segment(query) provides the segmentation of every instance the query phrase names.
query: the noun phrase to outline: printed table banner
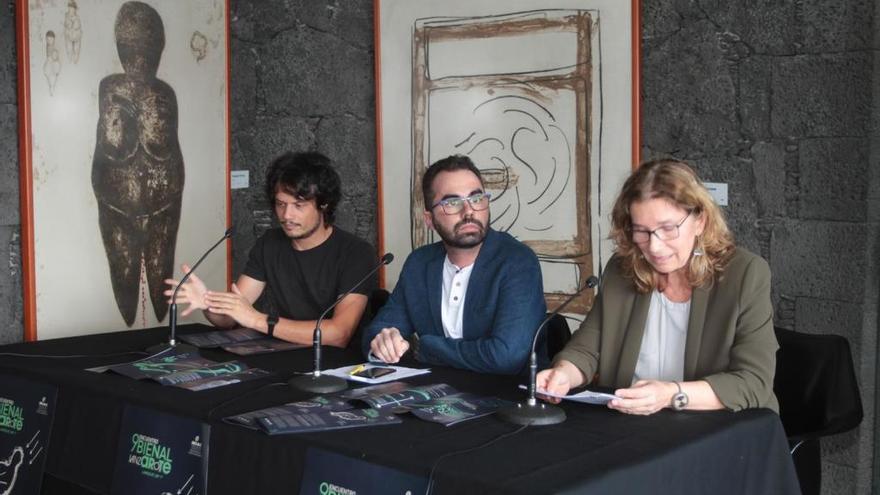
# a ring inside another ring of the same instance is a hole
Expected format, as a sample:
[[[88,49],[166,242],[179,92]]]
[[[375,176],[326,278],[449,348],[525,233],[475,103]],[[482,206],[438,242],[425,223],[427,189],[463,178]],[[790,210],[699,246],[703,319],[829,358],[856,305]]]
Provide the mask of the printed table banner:
[[[115,495],[154,495],[167,493],[182,495],[206,495],[210,427],[195,419],[185,418],[127,404],[121,426],[111,493]]]
[[[40,493],[46,457],[55,411],[57,388],[51,385],[33,382],[4,375],[0,377],[0,495],[36,495]]]
[[[425,477],[403,472],[384,466],[326,451],[321,449],[309,448],[307,452],[304,474],[299,493],[301,495],[350,495],[380,493],[414,494],[425,493],[429,482]]]

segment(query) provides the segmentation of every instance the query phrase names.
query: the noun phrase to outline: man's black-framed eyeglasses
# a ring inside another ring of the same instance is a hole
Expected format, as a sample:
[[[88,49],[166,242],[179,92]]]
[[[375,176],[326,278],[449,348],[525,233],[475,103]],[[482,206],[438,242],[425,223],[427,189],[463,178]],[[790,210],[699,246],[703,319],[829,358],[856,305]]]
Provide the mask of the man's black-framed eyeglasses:
[[[664,225],[652,230],[631,229],[631,233],[632,241],[637,244],[644,244],[649,242],[652,235],[656,236],[660,241],[669,241],[677,239],[680,235],[680,228],[693,212],[691,211],[676,225]]]
[[[431,206],[432,210],[438,206],[441,206],[444,213],[450,215],[459,213],[464,209],[465,203],[469,204],[472,210],[479,211],[485,210],[489,205],[491,194],[486,192],[478,192],[466,197],[456,197],[446,198],[439,201]]]

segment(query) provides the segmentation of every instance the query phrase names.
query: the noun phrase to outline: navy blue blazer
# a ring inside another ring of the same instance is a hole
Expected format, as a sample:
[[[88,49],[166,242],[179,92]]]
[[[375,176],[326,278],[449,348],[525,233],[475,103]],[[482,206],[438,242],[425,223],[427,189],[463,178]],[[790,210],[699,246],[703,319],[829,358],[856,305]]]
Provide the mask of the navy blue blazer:
[[[531,249],[508,234],[489,229],[474,265],[466,292],[463,319],[463,339],[445,338],[441,319],[442,273],[446,250],[441,242],[421,247],[408,256],[396,286],[388,301],[365,330],[362,343],[365,355],[369,356],[371,340],[385,327],[396,327],[405,339],[415,331],[419,337],[418,359],[424,363],[456,367],[483,373],[516,374],[526,367],[534,333],[544,316],[546,309],[543,294],[542,275],[537,257]]]

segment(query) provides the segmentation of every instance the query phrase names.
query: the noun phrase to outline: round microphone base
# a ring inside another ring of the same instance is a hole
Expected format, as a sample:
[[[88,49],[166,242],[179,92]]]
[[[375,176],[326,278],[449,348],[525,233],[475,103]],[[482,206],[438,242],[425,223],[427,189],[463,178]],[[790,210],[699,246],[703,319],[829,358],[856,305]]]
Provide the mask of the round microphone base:
[[[309,392],[319,394],[331,393],[347,389],[348,385],[346,380],[340,378],[327,375],[323,375],[317,376],[313,374],[309,374],[291,378],[288,383],[293,390]]]
[[[502,420],[513,424],[539,426],[557,424],[565,421],[566,417],[564,410],[556,406],[540,402],[530,406],[527,402],[521,402],[514,405],[501,408],[496,413]]]

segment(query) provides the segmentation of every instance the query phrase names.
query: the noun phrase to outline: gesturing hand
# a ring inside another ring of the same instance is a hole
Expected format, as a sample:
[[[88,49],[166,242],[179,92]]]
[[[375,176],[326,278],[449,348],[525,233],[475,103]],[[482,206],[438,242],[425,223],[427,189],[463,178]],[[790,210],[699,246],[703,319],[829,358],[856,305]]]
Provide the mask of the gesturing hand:
[[[232,292],[221,292],[207,291],[205,298],[207,305],[207,309],[212,313],[226,315],[232,318],[240,325],[246,327],[253,328],[257,326],[260,318],[265,316],[256,310],[248,299],[242,295],[236,284],[231,285]]]
[[[184,317],[198,309],[207,309],[206,295],[208,291],[206,286],[202,280],[193,273],[184,285],[179,290],[175,301],[170,300],[175,288],[180,281],[166,278],[164,282],[171,287],[164,291],[164,295],[169,297],[169,303],[175,302],[178,304],[186,304],[190,305],[180,315]],[[184,274],[189,273],[191,269],[189,265],[183,263],[182,270]]]

